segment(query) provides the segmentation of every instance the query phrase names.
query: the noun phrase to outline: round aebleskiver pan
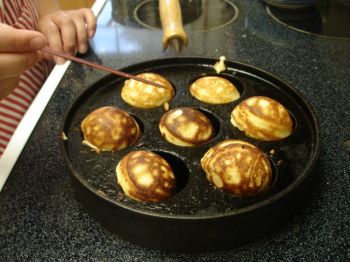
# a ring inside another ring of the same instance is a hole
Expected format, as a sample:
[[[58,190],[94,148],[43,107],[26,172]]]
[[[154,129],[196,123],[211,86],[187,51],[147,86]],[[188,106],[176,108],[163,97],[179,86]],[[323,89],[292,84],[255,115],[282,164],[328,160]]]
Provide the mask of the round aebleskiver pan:
[[[86,89],[75,101],[66,114],[61,131],[67,136],[67,140],[60,139],[61,150],[70,172],[77,199],[82,202],[93,217],[109,230],[117,233],[122,237],[143,246],[174,251],[206,251],[224,249],[237,245],[263,235],[274,229],[292,214],[293,210],[301,201],[309,183],[312,179],[312,171],[318,159],[320,150],[319,129],[314,113],[306,100],[294,89],[271,74],[247,65],[226,61],[227,70],[219,74],[234,83],[242,94],[239,100],[223,105],[210,105],[199,101],[192,97],[188,90],[189,85],[200,76],[216,74],[213,68],[218,59],[188,57],[190,58],[170,58],[145,62],[124,68],[123,71],[134,74],[145,72],[152,72],[160,74],[169,80],[176,90],[176,95],[170,103],[170,108],[185,107],[192,107],[200,110],[209,116],[215,127],[216,135],[214,139],[205,145],[194,147],[181,147],[170,144],[163,139],[158,129],[158,122],[165,110],[161,107],[153,109],[139,109],[128,105],[122,100],[120,95],[125,79],[112,75],[107,76]],[[258,147],[268,156],[273,168],[274,180],[269,190],[257,196],[245,197],[236,197],[215,188],[208,182],[200,165],[200,159],[207,150],[224,139],[239,139],[250,142]],[[171,164],[177,179],[177,193],[167,201],[156,203],[145,203],[132,200],[125,196],[116,182],[115,168],[121,158],[132,150],[150,150],[163,156]],[[283,140],[275,142],[264,142],[249,138],[230,124],[230,116],[232,109],[241,101],[253,95],[262,95],[270,97],[278,101],[288,109],[294,121],[294,130],[291,136]],[[142,135],[135,145],[115,153],[107,152],[96,153],[82,143],[83,138],[80,129],[80,123],[87,114],[96,109],[107,105],[116,106],[128,112],[136,118],[142,128]]]

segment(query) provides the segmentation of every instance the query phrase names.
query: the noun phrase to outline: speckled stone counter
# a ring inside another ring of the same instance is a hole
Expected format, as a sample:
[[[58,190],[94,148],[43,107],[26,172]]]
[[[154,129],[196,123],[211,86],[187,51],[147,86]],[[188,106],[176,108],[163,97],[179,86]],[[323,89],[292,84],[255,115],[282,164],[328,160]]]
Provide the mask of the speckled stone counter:
[[[194,254],[181,254],[147,249],[134,245],[107,231],[91,217],[76,199],[70,183],[69,173],[59,150],[59,130],[65,112],[79,93],[107,74],[83,66],[72,64],[61,82],[28,142],[0,196],[0,261],[7,261],[350,261],[350,151],[346,151],[345,141],[350,139],[350,39],[330,38],[295,31],[277,22],[268,15],[261,1],[235,1],[240,13],[234,22],[215,30],[205,31],[190,31],[189,36],[189,46],[178,55],[173,50],[162,51],[161,30],[149,29],[136,24],[132,19],[117,19],[126,10],[112,11],[116,2],[108,1],[99,18],[97,35],[91,41],[91,50],[84,57],[118,69],[136,63],[153,59],[177,56],[203,56],[217,58],[224,54],[227,59],[255,66],[278,76],[301,92],[313,107],[319,120],[322,149],[321,156],[315,170],[316,178],[303,203],[289,220],[269,234],[250,243],[224,251]],[[130,1],[136,4],[140,1]]]

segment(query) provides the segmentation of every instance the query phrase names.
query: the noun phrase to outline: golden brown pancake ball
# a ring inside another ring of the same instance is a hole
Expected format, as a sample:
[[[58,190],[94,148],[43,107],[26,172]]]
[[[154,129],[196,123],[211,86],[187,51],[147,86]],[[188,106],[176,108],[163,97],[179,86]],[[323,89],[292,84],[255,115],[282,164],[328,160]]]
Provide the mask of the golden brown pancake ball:
[[[191,94],[197,99],[203,102],[211,104],[222,104],[229,103],[238,99],[240,95],[236,87],[228,80],[222,77],[214,76],[206,76],[198,79],[190,85],[189,89]]]
[[[234,108],[231,114],[231,123],[240,130],[244,132],[247,136],[264,141],[274,141],[283,139],[291,135],[293,130],[293,122],[287,109],[277,101],[268,97],[262,96],[254,96],[243,101]]]
[[[84,118],[81,124],[81,128],[84,139],[84,143],[93,148],[98,152],[101,150],[104,151],[113,151],[120,150],[134,144],[138,139],[140,135],[140,130],[139,126],[132,116],[119,108],[110,106],[106,106],[98,109],[92,112]]]
[[[122,99],[127,103],[132,106],[139,108],[153,108],[161,106],[170,101],[174,96],[175,92],[172,86],[168,80],[158,74],[152,73],[143,73],[136,76],[161,84],[164,88],[159,87],[148,84],[132,79],[126,80],[121,93]]]
[[[272,171],[269,161],[262,151],[253,145],[247,142],[239,140],[225,140],[208,150],[201,160],[201,164],[208,180],[217,188],[237,196],[246,196],[255,195],[268,189],[272,179]]]
[[[165,113],[161,118],[159,124],[159,128],[162,135],[167,141],[173,144],[181,146],[195,146],[203,144],[209,141],[213,138],[214,134],[214,130],[211,122],[206,116],[206,115],[195,109],[185,107],[187,108],[179,108],[173,109]]]
[[[176,179],[171,167],[166,160],[157,154],[150,151],[139,150],[137,151],[133,151],[124,156],[118,164],[116,168],[117,181],[126,195],[134,200],[150,202],[158,202],[163,201],[171,197],[175,193],[176,185]]]

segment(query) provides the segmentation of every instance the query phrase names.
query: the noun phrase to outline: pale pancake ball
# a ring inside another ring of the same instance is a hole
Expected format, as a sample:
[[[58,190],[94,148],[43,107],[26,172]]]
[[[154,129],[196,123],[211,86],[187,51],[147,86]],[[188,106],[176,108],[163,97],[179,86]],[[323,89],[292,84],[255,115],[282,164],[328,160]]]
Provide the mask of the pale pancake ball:
[[[81,128],[84,139],[84,143],[96,150],[97,152],[101,151],[115,151],[123,149],[135,143],[138,139],[140,135],[140,129],[138,124],[133,117],[119,108],[110,106],[106,106],[98,109],[92,112],[84,118],[81,124]]]
[[[152,73],[144,73],[136,75],[138,77],[155,82],[161,84],[164,88],[159,87],[148,84],[132,79],[127,80],[124,85],[122,89],[121,96],[124,101],[130,105],[139,108],[153,108],[161,106],[170,101],[174,96],[175,92],[172,86],[168,80],[158,74]]]
[[[116,171],[117,182],[121,187],[126,196],[138,201],[153,202],[158,202],[163,201],[171,197],[175,193],[176,185],[176,179],[171,167],[166,160],[157,154],[150,151],[138,150],[140,151],[133,151],[124,156],[117,166]]]
[[[243,101],[234,108],[231,114],[231,124],[243,132],[248,136],[263,141],[275,141],[283,139],[291,135],[293,130],[293,121],[287,109],[283,105],[271,98],[263,96],[254,96]]]
[[[161,118],[159,124],[159,129],[163,137],[169,142],[176,145],[181,146],[195,146],[203,144],[209,141],[213,138],[214,134],[214,129],[211,122],[206,115],[195,109],[191,108],[177,108],[169,111],[164,114]]]
[[[189,90],[193,97],[203,102],[211,104],[222,104],[229,103],[238,99],[240,95],[236,87],[228,80],[222,77],[214,76],[206,76],[198,79],[190,85]]]
[[[269,161],[262,151],[253,145],[247,142],[239,140],[226,140],[221,142],[207,151],[201,160],[201,166],[205,173],[208,180],[217,188],[237,196],[248,196],[255,195],[268,189],[271,183],[272,177],[272,171]]]

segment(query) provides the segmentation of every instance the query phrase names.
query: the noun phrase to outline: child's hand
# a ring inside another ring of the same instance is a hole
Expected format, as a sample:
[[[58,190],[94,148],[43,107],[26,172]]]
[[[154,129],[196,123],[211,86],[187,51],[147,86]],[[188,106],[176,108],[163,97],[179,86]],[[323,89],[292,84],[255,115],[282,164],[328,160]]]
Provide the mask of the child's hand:
[[[38,31],[42,32],[46,36],[48,43],[48,47],[54,50],[74,54],[76,50],[80,53],[85,53],[87,50],[87,40],[95,35],[96,27],[96,19],[93,13],[90,9],[84,8],[83,9],[63,11],[58,11],[41,17],[38,22]],[[55,57],[56,63],[64,63],[64,59],[59,57]]]
[[[19,80],[19,76],[26,70],[35,64],[40,58],[39,54],[36,52],[47,45],[46,38],[41,33],[34,31],[15,29],[7,25],[0,23],[0,95],[0,99],[8,95],[17,84]]]

